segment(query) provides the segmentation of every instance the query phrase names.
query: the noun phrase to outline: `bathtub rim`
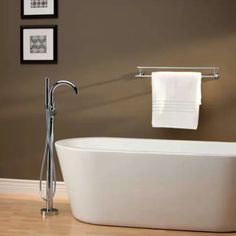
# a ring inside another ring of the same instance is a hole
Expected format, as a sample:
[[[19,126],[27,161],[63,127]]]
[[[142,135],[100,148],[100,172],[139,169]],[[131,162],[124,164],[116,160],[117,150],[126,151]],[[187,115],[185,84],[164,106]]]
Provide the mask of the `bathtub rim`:
[[[54,143],[55,147],[64,148],[68,150],[87,152],[92,152],[94,153],[98,152],[113,153],[117,153],[138,154],[154,154],[169,155],[178,156],[182,155],[187,156],[187,155],[192,156],[199,156],[220,157],[235,157],[236,159],[236,152],[234,153],[229,153],[223,154],[213,153],[215,154],[204,152],[200,153],[194,152],[175,152],[151,151],[145,150],[146,151],[125,150],[120,149],[114,150],[110,149],[94,148],[85,148],[69,146],[63,143],[74,140],[99,139],[129,139],[136,140],[134,139],[141,140],[150,140],[155,141],[153,140],[162,141],[183,142],[187,142],[191,143],[195,142],[200,143],[210,143],[215,145],[220,144],[235,144],[236,146],[236,142],[214,141],[189,140],[167,139],[162,139],[140,138],[118,137],[116,137],[92,136],[94,137],[78,137],[62,139],[58,140]]]

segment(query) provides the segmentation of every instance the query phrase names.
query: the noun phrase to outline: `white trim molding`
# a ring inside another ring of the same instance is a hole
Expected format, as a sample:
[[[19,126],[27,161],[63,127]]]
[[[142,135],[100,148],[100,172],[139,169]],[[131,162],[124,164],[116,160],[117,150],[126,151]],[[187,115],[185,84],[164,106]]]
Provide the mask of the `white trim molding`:
[[[0,178],[0,194],[9,194],[32,195],[39,196],[39,180],[32,180],[18,179],[14,179]],[[55,198],[59,197],[66,198],[68,197],[67,194],[64,182],[61,182],[57,181],[57,186]],[[43,186],[45,185],[45,181],[43,181]]]

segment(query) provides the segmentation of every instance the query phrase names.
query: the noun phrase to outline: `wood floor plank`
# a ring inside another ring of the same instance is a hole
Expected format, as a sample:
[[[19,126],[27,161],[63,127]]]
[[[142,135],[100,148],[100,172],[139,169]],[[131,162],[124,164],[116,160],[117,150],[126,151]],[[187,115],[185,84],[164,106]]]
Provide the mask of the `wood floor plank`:
[[[40,213],[40,209],[45,206],[39,199],[32,196],[0,195],[0,236],[215,236],[236,236],[236,233],[204,233],[198,232],[176,231],[134,228],[118,227],[102,226],[87,224],[79,221],[74,218],[71,213],[68,201],[65,199],[56,199],[55,205],[59,210],[59,215],[55,216],[51,216],[43,219]]]

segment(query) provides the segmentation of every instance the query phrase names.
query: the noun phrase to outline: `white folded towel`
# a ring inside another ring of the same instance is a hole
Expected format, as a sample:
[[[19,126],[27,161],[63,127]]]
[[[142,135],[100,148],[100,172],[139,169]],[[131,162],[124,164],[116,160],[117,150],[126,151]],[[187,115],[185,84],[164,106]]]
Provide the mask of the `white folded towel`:
[[[152,127],[161,127],[189,129],[197,129],[199,116],[199,107],[201,104],[201,72],[153,72],[152,75]]]

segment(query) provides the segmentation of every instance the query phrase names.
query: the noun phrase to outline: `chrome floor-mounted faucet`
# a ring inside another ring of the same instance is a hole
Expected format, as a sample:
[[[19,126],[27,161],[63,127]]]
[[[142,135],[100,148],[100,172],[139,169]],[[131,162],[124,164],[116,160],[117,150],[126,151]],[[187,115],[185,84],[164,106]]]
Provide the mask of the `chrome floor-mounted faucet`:
[[[53,199],[55,195],[56,189],[56,178],[55,163],[53,154],[54,148],[54,121],[56,113],[54,99],[54,92],[57,87],[61,85],[67,85],[73,88],[73,89],[77,95],[78,93],[77,87],[72,83],[68,81],[64,80],[60,80],[51,85],[49,82],[49,78],[45,78],[45,100],[46,122],[46,130],[47,128],[44,155],[41,168],[39,188],[41,197],[46,203],[46,207],[41,209],[41,213],[43,216],[57,214],[59,209],[53,208]],[[46,185],[45,194],[43,194],[42,183],[44,171],[45,166],[46,168]]]

